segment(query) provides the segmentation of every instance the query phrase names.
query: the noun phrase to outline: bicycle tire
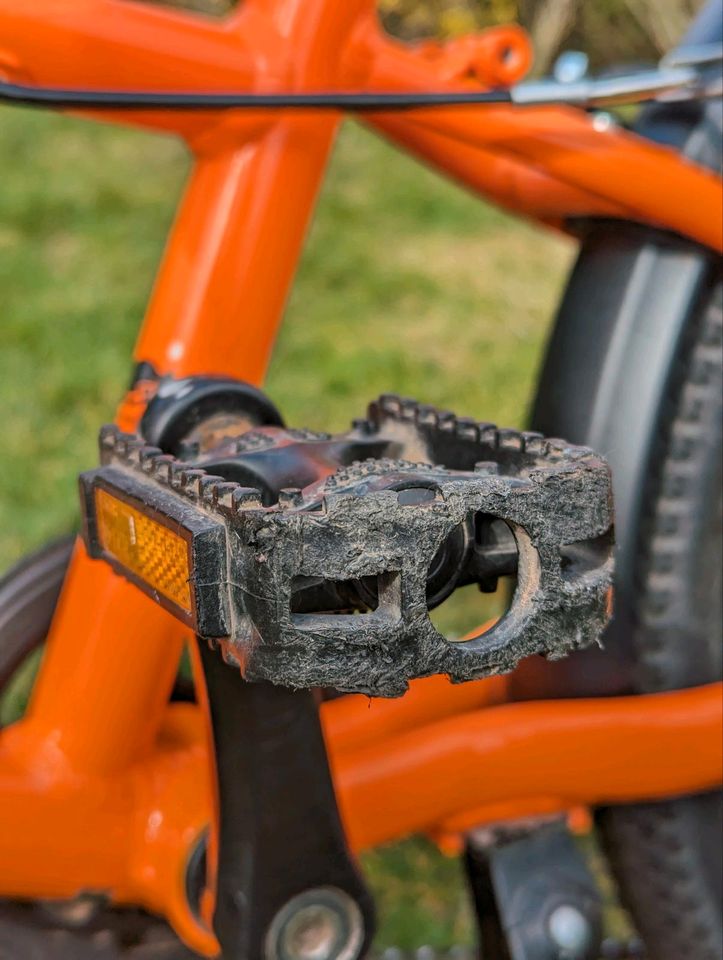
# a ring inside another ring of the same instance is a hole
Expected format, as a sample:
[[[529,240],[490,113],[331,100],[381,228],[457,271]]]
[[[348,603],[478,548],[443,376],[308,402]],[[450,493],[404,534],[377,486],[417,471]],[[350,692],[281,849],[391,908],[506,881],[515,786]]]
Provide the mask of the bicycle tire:
[[[42,644],[45,638],[58,598],[73,546],[73,537],[65,537],[42,547],[37,551],[23,558],[0,578],[0,691],[2,690],[25,658]]]
[[[634,641],[637,660],[637,688],[646,691],[667,690],[721,677],[721,537],[723,502],[721,495],[721,415],[723,323],[723,287],[719,283],[693,323],[691,350],[682,360],[667,398],[665,421],[649,477],[639,548],[638,605]],[[658,960],[719,960],[723,956],[722,887],[723,800],[718,792],[672,800],[599,810],[598,818],[602,836],[625,902],[630,907],[652,957]]]
[[[585,239],[557,320],[543,373],[533,418],[534,428],[593,445],[610,457],[622,496],[618,530],[617,613],[604,651],[586,652],[555,665],[523,669],[515,682],[517,696],[580,696],[662,691],[720,680],[721,474],[721,329],[723,294],[719,268],[708,252],[675,238],[627,224],[594,224]],[[723,796],[717,793],[605,809],[597,812],[601,835],[622,896],[654,960],[719,960],[723,949],[722,894],[721,888]],[[651,370],[641,364],[648,351]]]

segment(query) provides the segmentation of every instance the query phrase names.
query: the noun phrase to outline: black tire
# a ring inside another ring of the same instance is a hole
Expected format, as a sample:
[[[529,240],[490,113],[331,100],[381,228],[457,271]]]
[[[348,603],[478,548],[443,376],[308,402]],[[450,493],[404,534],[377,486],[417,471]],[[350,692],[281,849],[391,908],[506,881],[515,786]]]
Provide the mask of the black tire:
[[[139,910],[99,909],[80,930],[63,923],[62,907],[56,912],[52,905],[0,901],[0,957],[23,960],[141,960],[192,960],[196,955],[187,950],[164,922]],[[53,615],[73,546],[73,537],[53,543],[24,559],[0,579],[0,693],[26,658],[43,644]]]
[[[0,580],[0,691],[4,688],[24,659],[43,643],[55,608],[73,545],[73,537],[68,537],[48,545],[25,558],[7,572]]]
[[[595,446],[611,458],[618,501],[618,556],[616,614],[604,651],[582,652],[557,665],[529,665],[514,679],[518,697],[596,695],[669,690],[721,679],[721,425],[723,288],[718,265],[707,252],[681,240],[625,224],[599,224],[592,227],[584,243],[559,314],[542,377],[533,420],[535,428]],[[600,828],[621,893],[654,960],[719,960],[723,954],[721,904],[723,796],[716,793],[598,811]]]
[[[723,508],[721,462],[721,429],[723,378],[723,287],[719,284],[692,324],[690,353],[681,359],[671,386],[647,484],[638,551],[639,560],[633,646],[637,662],[636,688],[645,691],[669,690],[722,678],[721,613],[721,544]],[[599,816],[600,829],[624,899],[632,912],[654,960],[719,960],[723,955],[723,851],[723,798],[719,792],[661,802],[601,810]]]
[[[615,473],[617,527],[616,618],[608,632],[605,652],[576,654],[559,668],[523,670],[517,694],[564,696],[651,692],[697,685],[721,679],[721,396],[723,373],[721,338],[722,295],[720,261],[709,252],[685,241],[626,223],[589,224],[554,330],[533,415],[535,428],[596,446],[609,456]],[[628,906],[654,960],[719,960],[723,955],[723,794],[716,793],[598,811],[600,830],[624,902]],[[638,133],[676,149],[699,164],[721,174],[723,102],[717,99],[683,104],[653,103],[644,108],[635,126]],[[691,43],[720,41],[721,9],[712,5],[686,38]]]

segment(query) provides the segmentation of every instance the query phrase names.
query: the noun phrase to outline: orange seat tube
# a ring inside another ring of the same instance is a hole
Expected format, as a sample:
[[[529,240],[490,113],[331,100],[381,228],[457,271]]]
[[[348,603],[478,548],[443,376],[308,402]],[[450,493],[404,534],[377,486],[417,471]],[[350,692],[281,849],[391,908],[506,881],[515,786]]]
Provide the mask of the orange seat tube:
[[[257,384],[262,383],[338,121],[334,116],[282,119],[243,144],[216,152],[228,137],[231,144],[239,135],[235,127],[213,133],[213,152],[199,156],[174,227],[135,352],[136,360],[150,362],[159,373],[180,377],[197,373],[233,376]]]

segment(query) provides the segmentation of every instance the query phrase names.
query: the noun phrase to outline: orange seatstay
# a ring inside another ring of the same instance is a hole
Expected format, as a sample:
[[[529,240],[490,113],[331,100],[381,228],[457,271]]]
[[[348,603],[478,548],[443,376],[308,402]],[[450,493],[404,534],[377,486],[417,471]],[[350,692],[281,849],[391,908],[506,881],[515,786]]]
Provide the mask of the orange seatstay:
[[[202,708],[167,703],[187,632],[170,615],[79,547],[71,564],[28,715],[0,735],[0,896],[61,897],[91,889],[163,913],[191,946],[211,956],[216,940],[193,917],[185,900],[184,877],[189,851],[211,819],[211,767]],[[456,829],[473,821],[704,789],[720,782],[721,685],[654,696],[607,700],[506,704],[506,681],[497,678],[457,688],[436,677],[416,683],[402,701],[383,704],[350,697],[324,706],[323,717],[343,818],[356,849],[422,829]],[[465,90],[518,81],[529,61],[529,44],[516,27],[441,46],[406,47],[383,34],[371,0],[247,0],[223,21],[123,0],[38,0],[31,4],[0,0],[0,75],[17,83],[126,90],[299,92]],[[263,379],[341,114],[281,111],[91,112],[90,118],[126,122],[184,137],[195,162],[166,250],[134,356],[164,375],[223,374],[259,384]],[[446,174],[516,213],[559,227],[578,217],[621,217],[671,230],[718,251],[722,248],[721,180],[667,150],[619,129],[598,130],[589,114],[569,108],[497,106],[370,114],[365,122]],[[135,390],[119,413],[124,430],[135,427],[149,391]]]

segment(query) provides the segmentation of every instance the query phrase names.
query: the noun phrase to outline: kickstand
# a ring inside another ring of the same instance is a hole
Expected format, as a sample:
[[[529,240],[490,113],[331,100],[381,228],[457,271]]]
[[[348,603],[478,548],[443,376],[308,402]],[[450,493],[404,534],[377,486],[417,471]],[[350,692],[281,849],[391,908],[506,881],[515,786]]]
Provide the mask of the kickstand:
[[[597,960],[602,940],[602,902],[596,883],[563,820],[532,825],[528,822],[516,829],[500,831],[482,830],[468,838],[465,856],[465,867],[478,921],[481,955],[486,960]]]

